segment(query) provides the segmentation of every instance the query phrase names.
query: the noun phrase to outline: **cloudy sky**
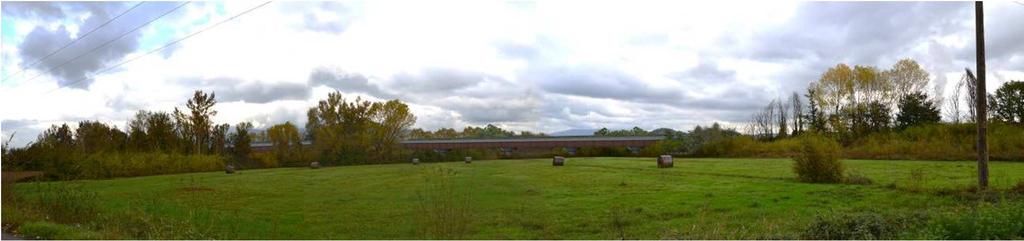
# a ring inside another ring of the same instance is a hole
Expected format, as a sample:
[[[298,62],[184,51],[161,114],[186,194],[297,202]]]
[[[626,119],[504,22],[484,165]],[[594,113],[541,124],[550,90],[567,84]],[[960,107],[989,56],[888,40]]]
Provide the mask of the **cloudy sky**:
[[[121,126],[139,109],[167,111],[182,105],[194,90],[215,91],[219,102],[215,121],[223,123],[254,122],[257,127],[288,121],[305,124],[305,110],[334,90],[371,100],[398,99],[408,103],[418,118],[416,127],[431,129],[493,123],[509,129],[552,132],[570,129],[657,127],[685,129],[718,121],[734,127],[743,124],[752,112],[774,98],[802,91],[828,67],[841,63],[889,67],[901,58],[915,58],[931,75],[931,92],[945,96],[966,67],[974,68],[973,4],[968,2],[888,3],[799,2],[579,1],[388,1],[274,2],[220,25],[211,26],[263,3],[244,1],[216,2],[2,2],[2,82],[0,86],[0,115],[4,137],[16,132],[14,145],[24,145],[49,125],[91,119]],[[1024,79],[1024,2],[986,2],[986,33],[990,90],[1009,80]],[[97,30],[51,56],[44,57],[99,26]],[[164,45],[207,28],[211,29],[163,49]]]

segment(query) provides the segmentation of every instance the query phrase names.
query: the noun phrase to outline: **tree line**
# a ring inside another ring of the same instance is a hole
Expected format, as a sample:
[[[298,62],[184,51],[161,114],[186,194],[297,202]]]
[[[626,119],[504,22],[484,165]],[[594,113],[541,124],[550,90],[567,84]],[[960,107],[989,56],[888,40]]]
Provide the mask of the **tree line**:
[[[887,69],[869,66],[839,64],[824,71],[818,79],[810,83],[804,93],[793,93],[784,98],[776,98],[763,107],[752,113],[743,133],[714,124],[711,128],[698,126],[690,131],[677,131],[666,128],[646,131],[638,127],[620,130],[601,129],[595,132],[594,136],[634,136],[655,135],[668,137],[658,147],[665,153],[687,156],[722,157],[790,157],[796,153],[804,133],[813,132],[838,141],[842,145],[844,154],[851,157],[881,159],[935,159],[950,160],[969,159],[973,153],[973,127],[969,125],[974,119],[973,105],[975,98],[973,73],[967,70],[951,97],[947,99],[928,95],[929,73],[913,60],[903,59]],[[998,160],[1024,160],[1024,113],[1024,81],[1009,81],[1000,86],[995,92],[986,96],[991,108],[987,115],[993,122],[989,130],[997,135],[989,135],[991,157]],[[945,109],[950,122],[942,122],[943,103],[948,105]]]
[[[858,138],[874,133],[903,130],[912,126],[941,123],[942,119],[940,114],[943,101],[940,97],[930,97],[925,89],[929,81],[929,73],[924,70],[913,60],[904,58],[888,69],[880,69],[876,67],[856,65],[852,67],[841,63],[825,71],[817,81],[810,83],[804,95],[808,102],[804,104],[798,93],[793,93],[789,98],[772,100],[768,105],[752,115],[747,131],[758,139],[768,141],[794,136],[806,131],[825,133],[848,145]],[[987,114],[994,120],[1017,125],[1021,124],[1022,109],[1021,105],[1024,86],[1021,81],[1010,81],[1001,86],[995,95],[987,95],[992,110]],[[973,90],[973,75],[968,71],[967,76],[957,86],[951,98],[947,101],[951,106],[949,110],[952,121],[957,124],[962,120],[973,121],[973,108],[969,108],[967,118],[961,118],[960,103],[965,95],[968,106],[973,106],[974,91],[961,95],[962,90]]]
[[[307,110],[307,122],[303,131],[290,122],[273,125],[263,131],[256,131],[250,121],[234,124],[214,123],[217,102],[215,94],[195,91],[182,108],[176,107],[172,112],[140,110],[128,120],[125,130],[97,121],[79,121],[76,126],[65,124],[51,126],[26,147],[10,149],[4,144],[3,159],[5,169],[41,170],[63,177],[105,177],[142,175],[217,169],[231,163],[242,168],[256,167],[301,166],[317,160],[326,165],[366,164],[403,161],[412,155],[430,156],[424,159],[448,160],[452,158],[435,153],[404,150],[399,146],[402,139],[544,137],[544,133],[506,130],[491,124],[481,127],[468,126],[459,131],[452,128],[443,128],[432,131],[411,128],[416,120],[407,105],[398,100],[375,102],[357,98],[349,101],[336,91]],[[818,80],[810,83],[804,94],[794,93],[785,98],[777,98],[752,115],[745,134],[717,124],[685,131],[661,128],[648,131],[638,127],[620,130],[601,129],[594,132],[594,136],[665,136],[666,140],[644,151],[645,155],[675,154],[689,156],[785,156],[794,146],[788,140],[808,132],[821,133],[840,142],[848,152],[867,158],[958,158],[967,154],[972,147],[958,144],[972,132],[957,124],[973,122],[974,76],[969,69],[957,84],[953,95],[945,100],[927,94],[929,75],[912,59],[902,59],[886,70],[868,66],[839,64],[824,71]],[[990,136],[994,158],[1014,160],[1023,158],[1024,137],[1024,81],[1010,81],[999,87],[994,94],[984,95],[992,107],[986,115],[995,122],[990,130],[1001,135]],[[632,155],[620,148],[581,150],[582,155]],[[500,154],[493,150],[469,150],[453,154],[496,158]],[[252,153],[252,142],[271,142],[272,152]],[[951,123],[941,123],[942,104],[948,105],[945,112]],[[924,153],[917,150],[932,150],[936,153]]]
[[[470,138],[507,138],[530,137],[543,137],[547,136],[546,133],[526,131],[517,132],[503,129],[492,124],[488,124],[483,127],[468,126],[459,131],[452,128],[440,128],[434,131],[424,130],[421,128],[412,129],[409,133],[409,138],[414,139],[447,139]]]
[[[97,178],[144,175],[179,172],[216,170],[228,163],[244,168],[251,167],[295,166],[308,165],[308,161],[320,161],[327,165],[338,165],[394,161],[400,153],[399,142],[417,120],[402,101],[371,102],[359,99],[349,102],[336,91],[308,111],[307,133],[303,136],[294,124],[288,122],[271,126],[265,132],[255,132],[251,122],[236,123],[233,129],[227,123],[214,123],[213,119],[216,115],[216,94],[196,90],[183,109],[177,107],[171,112],[141,110],[128,120],[125,131],[99,121],[87,120],[78,122],[76,127],[66,124],[54,125],[40,134],[34,141],[22,148],[10,148],[5,144],[3,159],[5,170],[41,170],[56,178]],[[272,143],[273,151],[268,154],[254,154],[251,147],[254,135],[262,135]],[[310,149],[301,145],[304,138],[314,143]]]

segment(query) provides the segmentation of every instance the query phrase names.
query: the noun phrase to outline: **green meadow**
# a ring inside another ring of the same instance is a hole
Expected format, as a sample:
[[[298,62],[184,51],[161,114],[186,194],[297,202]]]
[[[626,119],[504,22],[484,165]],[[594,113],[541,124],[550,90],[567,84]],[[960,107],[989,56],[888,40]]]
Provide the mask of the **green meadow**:
[[[319,169],[293,168],[242,170],[234,174],[215,172],[64,182],[27,182],[5,187],[3,222],[27,237],[51,238],[326,239],[688,239],[807,238],[808,228],[838,214],[877,213],[885,220],[898,220],[891,238],[955,238],[948,232],[937,231],[959,228],[942,226],[977,211],[1021,204],[1009,191],[996,193],[993,201],[977,200],[969,189],[977,181],[973,161],[918,161],[842,160],[849,175],[870,179],[870,184],[813,184],[796,182],[791,159],[704,159],[676,158],[674,168],[657,169],[654,158],[568,158],[565,166],[553,167],[550,159],[484,160],[465,164],[460,162],[327,167]],[[991,182],[997,190],[1012,190],[1024,177],[1024,163],[992,162]]]

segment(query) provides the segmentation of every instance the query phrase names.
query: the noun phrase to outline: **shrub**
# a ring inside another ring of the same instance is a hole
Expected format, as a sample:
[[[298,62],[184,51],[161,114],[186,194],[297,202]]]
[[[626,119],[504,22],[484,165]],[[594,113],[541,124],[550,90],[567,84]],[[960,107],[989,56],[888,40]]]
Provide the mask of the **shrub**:
[[[769,142],[759,141],[749,136],[740,136],[722,139],[710,142],[698,147],[694,154],[695,156],[716,157],[759,157],[778,158],[794,156],[800,149],[800,143],[798,139],[790,138],[773,141]]]
[[[795,163],[793,167],[799,181],[803,182],[818,183],[837,183],[843,181],[843,166],[839,159],[840,146],[834,140],[815,134],[805,134],[801,139],[800,150],[794,158]]]
[[[118,153],[107,152],[103,153],[96,153],[82,156],[76,163],[77,172],[65,174],[70,177],[92,179],[102,178],[125,177],[193,172],[214,171],[223,168],[224,161],[221,156],[211,155],[194,155],[151,153]]]
[[[807,227],[801,235],[801,239],[824,240],[844,240],[855,239],[862,240],[891,239],[895,237],[899,230],[906,226],[901,219],[884,217],[880,214],[872,212],[859,212],[859,213],[836,215],[837,216],[818,216],[817,220]]]
[[[181,239],[198,240],[225,239],[221,230],[217,230],[213,226],[228,227],[232,229],[237,228],[237,223],[228,221],[226,214],[213,212],[207,207],[170,205],[156,198],[133,198],[128,201],[128,205],[118,212],[110,213],[94,221],[94,225],[99,225],[98,229],[103,230],[106,235],[105,239],[142,239],[146,240],[159,239]],[[164,212],[179,213],[184,214],[181,216],[159,215]]]
[[[853,158],[878,159],[913,159],[936,160],[973,160],[976,154],[974,150],[976,130],[974,124],[930,124],[914,126],[898,132],[884,132],[874,133],[855,141],[852,145],[847,147],[845,154]],[[1024,148],[1024,128],[999,122],[992,122],[989,127],[989,133],[1000,133],[996,135],[989,135],[989,151],[991,160],[1024,161],[1024,152],[1019,151]]]
[[[35,203],[34,207],[50,219],[60,223],[80,223],[95,219],[99,213],[99,198],[95,192],[91,192],[72,184],[47,183],[34,198]]]
[[[237,225],[228,221],[224,214],[216,213],[202,207],[169,205],[155,198],[144,199],[134,198],[128,200],[127,206],[120,207],[116,210],[102,210],[101,201],[94,192],[88,191],[73,183],[47,183],[43,184],[24,184],[40,186],[29,190],[19,188],[16,192],[25,197],[16,203],[4,202],[3,210],[5,231],[14,231],[28,238],[45,239],[183,239],[202,240],[223,238],[213,225]],[[156,213],[182,213],[184,217],[164,215],[156,215]]]
[[[99,234],[85,228],[52,223],[44,221],[33,221],[23,224],[19,229],[23,235],[28,235],[30,239],[54,239],[77,240],[84,240],[101,239]]]
[[[849,137],[850,142],[843,145],[843,155],[850,158],[906,160],[973,160],[976,154],[974,147],[976,143],[976,127],[972,124],[951,124],[939,123],[913,126],[900,131],[881,131],[858,137]],[[695,147],[694,156],[711,157],[784,157],[793,156],[800,148],[799,138],[784,138],[768,142],[756,140],[750,136],[738,136],[711,141]],[[994,121],[989,127],[989,133],[998,133],[998,135],[989,135],[989,148],[990,160],[1001,161],[1024,161],[1024,139],[1024,127]],[[833,133],[833,136],[845,136],[840,133]]]
[[[472,219],[470,195],[467,190],[462,188],[456,182],[456,175],[458,174],[455,170],[446,168],[428,169],[424,174],[424,188],[416,194],[420,216],[424,218],[423,232],[429,237],[436,239],[461,239],[468,233]]]
[[[613,204],[607,212],[609,216],[609,226],[615,235],[615,239],[625,240],[629,239],[626,232],[628,227],[632,224],[633,220],[633,214],[632,210],[629,210],[620,204]]]
[[[56,180],[93,179],[167,174],[218,170],[223,167],[224,161],[221,156],[213,155],[190,155],[174,153],[146,152],[106,152],[86,153],[74,151],[62,152],[39,148],[28,148],[17,151],[19,160],[32,160],[32,162],[23,163],[18,167],[25,170],[40,171],[45,173],[47,179]]]
[[[281,164],[278,159],[278,156],[271,152],[264,152],[262,153],[254,153],[250,154],[251,159],[254,160],[262,166],[260,167],[269,168],[277,167]]]
[[[856,185],[868,185],[873,184],[873,180],[872,180],[866,176],[858,172],[852,172],[852,171],[847,173],[844,183]]]
[[[1024,195],[1024,180],[1020,180],[1022,181],[1016,182],[1018,183],[1009,190],[1009,191],[1011,194],[1020,195]]]
[[[911,170],[909,176],[907,184],[907,189],[912,192],[920,192],[925,189],[927,177],[927,173],[921,168],[916,168]]]
[[[965,211],[949,213],[938,218],[933,221],[930,228],[939,237],[944,239],[967,240],[1006,239],[1019,239],[1024,238],[1024,203],[1015,202],[1008,202],[995,205],[984,203],[980,206]]]

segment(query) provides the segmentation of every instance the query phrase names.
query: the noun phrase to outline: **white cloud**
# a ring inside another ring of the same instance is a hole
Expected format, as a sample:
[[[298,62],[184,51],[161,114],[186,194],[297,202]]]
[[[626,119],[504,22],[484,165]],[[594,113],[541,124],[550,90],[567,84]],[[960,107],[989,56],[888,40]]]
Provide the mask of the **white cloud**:
[[[898,58],[913,57],[932,74],[937,89],[946,90],[965,66],[973,68],[971,22],[963,3],[802,3],[798,2],[574,1],[341,1],[337,2],[276,2],[178,44],[170,54],[153,54],[96,77],[87,89],[56,89],[58,78],[47,74],[31,82],[5,81],[0,89],[5,136],[16,129],[23,144],[50,123],[90,119],[121,123],[139,109],[167,111],[182,105],[194,90],[217,90],[223,98],[216,121],[233,124],[248,120],[263,125],[286,121],[305,123],[305,111],[337,87],[349,98],[381,99],[398,98],[409,103],[419,127],[431,129],[493,123],[513,129],[551,132],[574,128],[685,128],[717,121],[735,127],[767,100],[801,90],[827,68],[841,62],[889,67]],[[160,35],[171,35],[165,42],[214,24],[260,3],[231,1],[220,3],[192,3],[182,15],[168,18],[142,31],[142,41],[156,41]],[[1002,49],[990,63],[991,91],[1009,79],[1024,79],[1024,57],[1018,28],[992,26],[994,48]],[[63,24],[74,33],[89,15],[83,9],[61,21],[4,14],[3,21],[13,21],[15,40],[5,40],[2,65],[6,74],[14,72],[22,60],[18,46],[36,25],[55,29]],[[1022,13],[1006,2],[989,3],[989,23],[1022,18]],[[366,82],[339,83],[310,81],[317,69],[363,76]],[[909,11],[883,11],[895,4],[907,4]],[[120,60],[137,57],[150,49],[138,49]],[[878,32],[896,28],[922,31]],[[886,24],[899,19],[908,26]],[[825,12],[836,19],[821,19]],[[308,90],[295,90],[294,86],[305,86]]]

